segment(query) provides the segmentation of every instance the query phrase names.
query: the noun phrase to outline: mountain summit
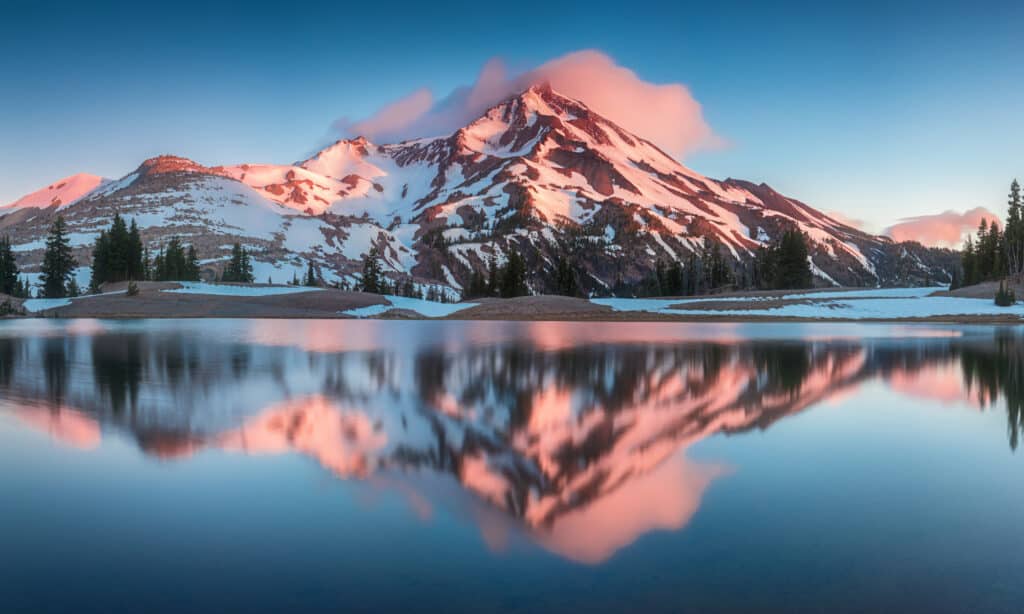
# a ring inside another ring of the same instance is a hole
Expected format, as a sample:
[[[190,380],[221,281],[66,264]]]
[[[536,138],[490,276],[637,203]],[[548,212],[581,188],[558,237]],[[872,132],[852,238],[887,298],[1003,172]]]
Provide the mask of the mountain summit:
[[[501,262],[514,249],[526,260],[531,290],[545,292],[560,254],[571,253],[586,291],[600,295],[644,279],[661,263],[682,262],[714,245],[740,271],[752,261],[758,249],[787,229],[798,228],[810,238],[812,269],[820,285],[901,285],[948,280],[953,253],[864,233],[767,187],[739,180],[712,180],[685,167],[650,142],[632,134],[577,101],[539,84],[499,103],[452,135],[379,145],[362,138],[342,140],[293,165],[249,164],[207,167],[171,155],[153,158],[119,181],[84,185],[73,201],[40,191],[0,210],[0,232],[8,233],[29,268],[42,257],[39,241],[59,207],[82,246],[79,262],[88,262],[87,246],[115,212],[137,219],[146,242],[170,235],[187,236],[213,271],[233,240],[248,245],[254,256],[257,280],[286,281],[312,261],[326,281],[356,281],[363,255],[377,247],[389,276],[448,286],[457,291],[493,257]]]

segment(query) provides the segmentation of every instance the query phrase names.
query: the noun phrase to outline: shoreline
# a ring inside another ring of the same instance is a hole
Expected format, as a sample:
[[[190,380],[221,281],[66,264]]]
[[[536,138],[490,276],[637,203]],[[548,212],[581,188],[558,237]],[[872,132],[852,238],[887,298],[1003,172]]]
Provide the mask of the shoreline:
[[[982,298],[990,288],[974,287],[953,293],[937,288],[852,288],[736,293],[691,297],[671,297],[643,299],[587,299],[548,295],[537,295],[507,299],[485,298],[456,303],[440,303],[403,297],[299,286],[212,284],[197,282],[140,282],[138,295],[128,296],[123,283],[105,287],[103,293],[66,299],[18,299],[0,297],[27,311],[25,315],[4,316],[0,319],[272,319],[327,320],[365,319],[382,320],[506,321],[617,323],[626,322],[703,323],[818,323],[1024,324],[1024,304],[996,309],[990,299]]]

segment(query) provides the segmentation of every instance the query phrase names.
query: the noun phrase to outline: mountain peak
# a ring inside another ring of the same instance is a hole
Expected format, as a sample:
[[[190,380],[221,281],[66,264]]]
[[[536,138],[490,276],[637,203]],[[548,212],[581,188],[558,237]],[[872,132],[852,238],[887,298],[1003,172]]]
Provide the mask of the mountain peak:
[[[212,170],[188,158],[172,155],[165,154],[159,156],[153,157],[146,160],[139,166],[136,172],[141,176],[148,176],[169,173],[184,172],[210,174]]]
[[[7,209],[16,209],[24,207],[33,207],[66,206],[80,199],[108,181],[102,177],[86,173],[78,173],[58,180],[46,187],[26,195],[15,201],[0,208]]]

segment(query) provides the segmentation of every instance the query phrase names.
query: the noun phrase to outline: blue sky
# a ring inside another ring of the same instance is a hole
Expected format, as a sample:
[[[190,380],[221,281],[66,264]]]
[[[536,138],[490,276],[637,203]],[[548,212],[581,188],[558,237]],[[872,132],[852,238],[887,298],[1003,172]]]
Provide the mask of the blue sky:
[[[1010,178],[1024,174],[1021,63],[1024,58],[1024,3],[705,3],[496,3],[274,3],[68,3],[4,0],[0,31],[0,204],[77,171],[119,177],[153,154],[176,153],[206,164],[295,161],[324,140],[331,122],[342,116],[358,119],[422,86],[439,96],[473,80],[486,60],[499,55],[514,69],[525,70],[577,49],[599,49],[649,82],[686,84],[703,107],[707,122],[730,146],[691,155],[685,162],[700,173],[765,182],[816,207],[866,221],[878,229],[902,217],[984,206],[1001,212]]]

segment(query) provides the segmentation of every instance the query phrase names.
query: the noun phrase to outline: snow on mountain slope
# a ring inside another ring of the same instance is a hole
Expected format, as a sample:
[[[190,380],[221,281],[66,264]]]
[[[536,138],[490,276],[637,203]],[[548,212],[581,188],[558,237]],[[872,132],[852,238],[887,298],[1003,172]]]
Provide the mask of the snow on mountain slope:
[[[375,246],[385,258],[387,274],[459,288],[493,256],[500,262],[511,248],[525,257],[533,291],[549,290],[555,254],[571,253],[583,273],[582,283],[586,291],[601,294],[620,283],[635,283],[649,275],[658,262],[684,261],[713,241],[742,269],[759,247],[789,227],[799,227],[811,240],[812,269],[823,285],[906,285],[946,280],[955,255],[866,234],[765,186],[734,179],[714,180],[686,168],[651,143],[628,132],[576,101],[540,84],[497,104],[476,120],[449,136],[378,145],[361,138],[339,141],[295,165],[249,164],[206,168],[182,157],[164,156],[149,160],[128,176],[77,195],[74,207],[63,206],[73,230],[93,237],[115,211],[137,219],[151,236],[178,234],[192,242],[214,270],[233,240],[245,242],[256,256],[258,272],[289,278],[311,260],[326,280],[355,279],[361,267],[360,258]],[[19,213],[0,216],[0,231],[13,233],[30,263],[42,255],[31,247],[44,237],[46,216],[27,213],[56,199],[45,190],[25,198]]]
[[[109,180],[98,176],[84,173],[80,173],[62,179],[46,187],[25,196],[11,203],[0,208],[1,209],[16,209],[30,207],[47,207],[52,206],[65,207],[84,197]]]
[[[396,262],[390,267],[402,270],[412,256],[389,232],[374,226],[334,217],[332,221],[299,213],[233,177],[223,168],[207,168],[183,157],[163,156],[145,161],[137,170],[120,180],[108,184],[60,211],[66,220],[79,263],[89,262],[91,245],[116,212],[138,224],[144,241],[154,252],[175,235],[185,243],[194,245],[210,277],[218,272],[214,265],[228,258],[233,242],[240,242],[253,252],[254,266],[261,282],[270,277],[281,283],[303,274],[309,261],[315,263],[327,281],[342,281],[344,271],[357,270],[361,256],[376,242],[386,247],[385,257]],[[45,235],[57,212],[50,209],[37,210],[30,217],[21,212],[0,217],[0,233],[8,234],[25,272],[31,274],[41,261]]]

